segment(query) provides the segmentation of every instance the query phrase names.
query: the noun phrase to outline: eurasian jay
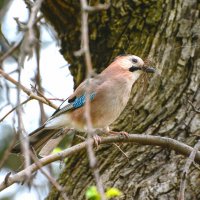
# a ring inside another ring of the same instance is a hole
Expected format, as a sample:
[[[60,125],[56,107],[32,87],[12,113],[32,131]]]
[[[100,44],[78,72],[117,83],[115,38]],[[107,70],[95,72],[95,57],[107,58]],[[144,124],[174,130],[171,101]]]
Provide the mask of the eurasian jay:
[[[60,108],[54,112],[52,116],[48,119],[44,125],[34,131],[29,135],[30,141],[30,145],[36,150],[40,149],[53,137],[55,138],[58,131],[65,128],[71,129],[75,129],[83,132],[87,131],[87,127],[84,112],[85,112],[86,92],[87,91],[89,97],[90,105],[90,113],[93,129],[100,129],[109,131],[109,125],[115,121],[124,109],[129,99],[131,91],[133,85],[143,72],[154,73],[155,69],[145,65],[143,60],[139,57],[134,55],[126,55],[124,56],[119,56],[104,70],[99,74],[89,80],[89,85],[87,84],[87,80],[83,81],[70,97],[68,99],[68,104],[62,108]],[[14,152],[19,151],[19,145],[15,145]]]

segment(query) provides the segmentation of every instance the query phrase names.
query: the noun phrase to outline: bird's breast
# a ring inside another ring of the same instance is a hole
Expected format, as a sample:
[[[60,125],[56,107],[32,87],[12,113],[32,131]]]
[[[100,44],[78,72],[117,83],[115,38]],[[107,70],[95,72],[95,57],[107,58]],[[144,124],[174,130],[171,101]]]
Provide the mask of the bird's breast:
[[[130,94],[132,85],[127,83],[128,82],[120,80],[118,81],[111,81],[102,85],[101,86],[96,93],[95,97],[90,103],[90,113],[92,124],[94,128],[103,128],[108,126],[116,120],[125,107],[129,99]],[[71,124],[75,129],[84,130],[87,126],[85,115],[86,109],[85,111],[85,106],[84,106],[70,112]]]
[[[117,119],[120,114],[124,109],[128,101],[130,95],[130,91],[128,90],[123,90],[124,89],[123,87],[121,92],[120,89],[121,91],[120,87],[118,91],[113,90],[108,93],[103,94],[99,99],[101,99],[101,101],[94,101],[91,105],[91,116],[94,128],[101,128],[109,126],[112,123]]]

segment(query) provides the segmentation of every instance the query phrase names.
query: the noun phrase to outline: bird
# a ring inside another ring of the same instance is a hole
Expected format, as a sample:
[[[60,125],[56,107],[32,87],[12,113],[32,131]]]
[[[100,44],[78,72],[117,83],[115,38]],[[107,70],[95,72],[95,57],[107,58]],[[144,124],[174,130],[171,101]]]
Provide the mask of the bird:
[[[59,131],[66,129],[74,129],[83,132],[87,132],[87,125],[85,115],[86,96],[89,100],[90,104],[90,113],[92,126],[94,130],[101,130],[112,134],[117,133],[109,129],[109,127],[120,115],[126,106],[131,94],[131,90],[133,85],[141,75],[143,73],[155,73],[155,68],[146,65],[144,61],[139,56],[128,54],[126,55],[121,55],[116,57],[112,63],[99,74],[84,81],[79,85],[72,95],[67,98],[67,105],[58,108],[46,122],[40,127],[31,133],[29,135],[30,146],[36,151],[40,151],[47,143],[50,139],[59,137]],[[20,151],[20,146],[18,143],[13,150],[15,153]],[[122,131],[121,133],[126,133]]]

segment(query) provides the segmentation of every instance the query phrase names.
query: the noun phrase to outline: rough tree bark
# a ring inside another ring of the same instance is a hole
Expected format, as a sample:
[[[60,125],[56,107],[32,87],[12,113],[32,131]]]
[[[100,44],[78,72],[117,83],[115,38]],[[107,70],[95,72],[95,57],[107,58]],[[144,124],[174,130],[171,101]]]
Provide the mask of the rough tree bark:
[[[200,134],[200,115],[196,113],[188,102],[189,99],[197,108],[200,103],[199,81],[200,67],[200,19],[199,15],[200,2],[196,0],[183,0],[179,1],[171,0],[145,0],[141,1],[133,0],[112,0],[110,8],[106,11],[97,12],[89,14],[90,40],[90,46],[94,68],[99,72],[117,55],[123,53],[129,53],[137,55],[143,58],[150,57],[154,62],[160,73],[152,77],[149,82],[147,93],[138,100],[135,94],[142,90],[137,85],[133,87],[132,97],[123,113],[113,126],[116,130],[123,130],[131,133],[135,133],[159,135],[174,138],[194,146]],[[120,146],[128,156],[130,161],[113,145],[103,146],[97,152],[100,171],[105,187],[118,187],[124,194],[123,199],[177,199],[182,172],[186,158],[177,154],[169,149],[162,149],[157,147],[128,144],[124,144]],[[80,2],[76,0],[46,0],[42,6],[42,10],[46,18],[54,27],[61,42],[61,53],[71,64],[70,68],[77,86],[85,77],[86,69],[82,58],[76,58],[73,53],[80,49]],[[87,153],[83,152],[67,160],[65,169],[59,179],[59,183],[64,186],[70,199],[85,199],[84,195],[87,187],[95,184],[88,164]],[[186,199],[200,199],[200,171],[193,166],[190,170],[186,190]],[[53,188],[47,199],[61,199],[60,193]],[[107,0],[103,1],[91,0],[89,5],[95,5],[99,3],[108,3]]]

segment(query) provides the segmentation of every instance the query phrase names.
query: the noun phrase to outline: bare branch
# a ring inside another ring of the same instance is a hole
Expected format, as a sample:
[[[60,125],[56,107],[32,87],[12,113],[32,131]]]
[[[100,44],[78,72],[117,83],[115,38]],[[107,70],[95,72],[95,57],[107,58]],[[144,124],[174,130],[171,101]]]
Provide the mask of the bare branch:
[[[0,57],[0,63],[1,63],[8,57],[20,46],[21,42],[22,41],[18,42],[17,42],[10,48],[9,49],[7,52]]]
[[[59,184],[55,179],[51,176],[43,169],[41,168],[43,167],[38,159],[33,153],[34,152],[30,151],[31,158],[32,158],[34,162],[37,166],[38,168],[41,172],[49,181],[60,193],[61,191],[61,194],[64,200],[68,200],[68,199],[65,193],[64,192],[64,188],[60,185]]]
[[[66,100],[62,98],[48,98],[49,101],[53,101],[51,100],[57,101],[61,101],[62,102]]]
[[[116,136],[106,137],[101,138],[100,144],[110,144],[116,142],[130,143],[134,143],[144,145],[160,146],[160,147],[169,149],[174,150],[178,153],[183,154],[181,155],[189,156],[194,150],[195,149],[185,144],[174,139],[157,136],[144,135],[138,134],[130,134],[128,138],[122,137],[120,135]],[[61,152],[51,155],[45,157],[41,159],[40,160],[40,165],[45,166],[55,161],[59,160],[63,160],[63,158],[65,158],[75,154],[87,148],[87,145],[88,141],[85,141],[76,145],[66,149]],[[30,170],[32,174],[33,173],[39,169],[37,165],[36,164],[32,164],[27,168],[8,178],[6,183],[3,181],[0,185],[0,191],[4,190],[6,188],[15,183],[23,182],[26,177],[26,170]],[[198,150],[195,155],[194,160],[199,163],[200,163],[200,153]],[[94,141],[92,138],[88,140],[93,145],[94,145]]]
[[[33,51],[35,47],[37,42],[38,42],[36,38],[35,30],[34,29],[37,21],[37,13],[39,12],[41,5],[43,1],[44,0],[36,0],[32,6],[29,7],[31,7],[31,11],[29,19],[28,24],[27,24],[25,29],[27,29],[24,35],[23,40],[21,47],[20,65],[21,66],[23,66],[24,62],[25,59],[28,54],[29,58],[33,53]]]
[[[112,144],[125,156],[128,162],[130,161],[128,157],[124,151],[115,143]]]
[[[0,119],[0,122],[2,122],[6,117],[20,106],[24,105],[25,104],[33,98],[30,97],[24,101],[19,104],[21,105],[18,105],[13,108]]]
[[[97,188],[99,192],[101,199],[102,200],[106,200],[103,185],[100,177],[99,170],[97,167],[97,163],[94,151],[93,150],[93,146],[90,141],[91,136],[92,138],[93,133],[93,129],[91,117],[90,113],[90,78],[93,72],[92,68],[92,64],[89,46],[88,21],[88,13],[86,9],[87,8],[92,8],[87,5],[87,1],[85,0],[80,0],[81,4],[82,17],[80,18],[82,19],[81,24],[82,47],[80,51],[79,49],[79,54],[82,53],[84,54],[86,66],[87,66],[87,82],[88,86],[86,92],[85,114],[88,135],[87,144],[87,149],[89,160],[90,166],[93,172],[94,177],[96,182]]]
[[[189,169],[192,163],[194,162],[196,154],[197,154],[198,150],[200,147],[200,139],[195,145],[187,160],[184,168],[182,177],[180,187],[179,195],[178,200],[184,200],[185,198],[185,194],[186,182],[187,176],[189,172]]]
[[[25,168],[27,168],[31,163],[31,161],[29,153],[29,138],[27,137],[28,133],[25,130],[22,117],[22,107],[20,106],[21,104],[21,91],[20,87],[21,81],[21,66],[18,65],[18,82],[19,84],[17,86],[17,109],[16,107],[17,118],[18,128],[17,133],[19,134],[20,144],[22,148],[23,156],[24,154],[25,164]],[[26,172],[26,177],[27,177],[26,181],[29,183],[30,183],[31,177],[31,172],[32,171],[28,170]]]
[[[6,73],[1,69],[0,68],[0,73],[4,78],[12,83],[18,87],[30,97],[30,98],[35,99],[42,102],[43,103],[47,104],[48,105],[53,108],[57,109],[57,106],[52,103],[47,99],[45,99],[42,97],[40,97],[36,95],[30,90],[21,84]]]
[[[89,44],[88,27],[88,12],[84,9],[88,7],[87,2],[86,0],[80,0],[81,4],[82,15],[81,20],[82,18],[81,25],[81,33],[82,45],[80,50],[76,52],[75,53],[76,56],[80,56],[84,54],[85,58],[85,61],[87,68],[88,75],[91,76],[92,74],[92,63],[89,48]]]
[[[200,114],[200,110],[196,108],[190,100],[188,100],[188,102],[192,107],[192,108],[196,113]]]
[[[51,100],[47,98],[46,98],[41,91],[39,91],[36,87],[36,86],[31,85],[32,90],[38,94],[38,96],[39,96],[45,99],[47,102]]]
[[[88,5],[83,8],[86,12],[92,12],[106,10],[111,6],[108,4],[99,4],[95,6],[90,6]]]

